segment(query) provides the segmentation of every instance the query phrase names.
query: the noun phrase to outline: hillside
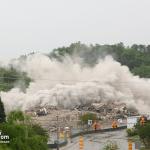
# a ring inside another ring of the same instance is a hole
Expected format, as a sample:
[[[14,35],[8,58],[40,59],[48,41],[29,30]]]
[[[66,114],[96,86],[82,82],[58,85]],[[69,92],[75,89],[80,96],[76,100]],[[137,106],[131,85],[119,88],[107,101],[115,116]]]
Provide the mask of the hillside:
[[[102,58],[107,55],[111,55],[113,56],[115,60],[119,61],[122,65],[124,65],[128,66],[132,73],[141,77],[146,78],[150,78],[150,45],[146,46],[147,45],[137,45],[135,44],[129,47],[129,46],[126,47],[121,43],[113,45],[98,45],[100,44],[92,45],[88,46],[79,42],[78,43],[74,43],[72,44],[68,47],[63,47],[56,49],[55,49],[48,55],[52,58],[56,58],[60,61],[63,57],[68,55],[73,57],[76,56],[80,56],[83,60],[84,64],[92,66],[96,64],[98,62],[99,58]]]
[[[130,70],[134,75],[138,75],[143,78],[150,78],[150,45],[146,46],[147,45],[137,45],[135,44],[129,47],[128,45],[127,47],[122,43],[111,45],[101,45],[97,44],[88,46],[79,42],[75,43],[73,43],[67,47],[63,47],[55,49],[47,55],[52,59],[57,59],[58,61],[62,61],[65,57],[69,56],[73,59],[77,58],[81,58],[82,66],[88,66],[92,67],[96,64],[97,64],[100,58],[104,58],[107,55],[111,55],[116,60],[122,64],[128,66]],[[16,86],[18,85],[25,90],[25,89],[29,84],[31,80],[27,75],[26,73],[18,71],[18,69],[16,69],[10,65],[10,67],[4,68],[5,67],[0,67],[0,90],[3,91],[7,91],[14,87],[14,85]],[[21,63],[25,61],[29,55],[34,55],[34,53],[30,53],[32,54],[22,56],[18,59]]]

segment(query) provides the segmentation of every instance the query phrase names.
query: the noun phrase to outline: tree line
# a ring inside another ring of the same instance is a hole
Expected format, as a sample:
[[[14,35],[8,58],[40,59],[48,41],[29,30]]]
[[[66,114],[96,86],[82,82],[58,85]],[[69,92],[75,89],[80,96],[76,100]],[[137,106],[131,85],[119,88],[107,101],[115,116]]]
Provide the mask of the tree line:
[[[98,45],[100,44],[90,45],[83,44],[80,42],[76,42],[78,43],[74,43],[67,47],[63,47],[55,49],[48,55],[51,58],[55,58],[59,60],[60,61],[66,56],[68,55],[72,57],[74,56],[78,56],[82,58],[85,64],[92,66],[96,64],[100,58],[104,58],[107,55],[111,55],[114,59],[122,64],[128,66],[130,70],[134,75],[138,75],[141,77],[146,78],[150,78],[150,45],[139,45],[135,44],[131,46],[124,46],[124,44],[122,43],[120,43],[112,45]]]
[[[69,56],[73,59],[75,55],[83,59],[83,65],[87,65],[91,67],[92,67],[96,64],[97,64],[100,58],[104,58],[106,55],[110,55],[117,61],[124,65],[128,66],[131,72],[135,75],[137,75],[143,78],[150,78],[150,45],[139,45],[135,44],[131,46],[126,46],[122,43],[115,44],[111,45],[99,45],[101,44],[89,45],[83,44],[80,42],[76,42],[78,43],[72,43],[70,46],[66,47],[62,47],[52,50],[49,54],[45,54],[51,58],[49,59],[58,59],[56,60],[61,61],[63,60],[65,56]],[[0,91],[7,91],[14,87],[14,86],[18,85],[24,90],[26,89],[31,81],[31,80],[27,75],[26,73],[22,72],[19,71],[14,68],[13,65],[11,65],[7,68],[0,67]],[[27,55],[23,55],[18,59],[20,62],[25,61],[28,56],[30,55],[34,55],[35,53],[34,52]]]
[[[23,89],[25,90],[26,86],[27,88],[31,80],[28,76],[27,78],[27,74],[23,72],[19,72],[19,71],[12,67],[4,68],[5,67],[0,67],[0,91],[7,91],[14,87],[15,84],[17,86],[18,85]]]

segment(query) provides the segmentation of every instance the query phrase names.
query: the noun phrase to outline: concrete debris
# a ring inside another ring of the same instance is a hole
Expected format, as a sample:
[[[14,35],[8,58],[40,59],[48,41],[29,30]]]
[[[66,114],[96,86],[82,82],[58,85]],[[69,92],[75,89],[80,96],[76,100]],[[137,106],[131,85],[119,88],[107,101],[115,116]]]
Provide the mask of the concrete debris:
[[[96,114],[98,119],[104,121],[114,119],[120,119],[127,118],[127,116],[139,115],[136,109],[132,108],[127,108],[127,106],[123,103],[108,102],[106,103],[95,103],[83,105],[76,106],[75,108],[71,110],[58,107],[50,106],[46,106],[42,108],[37,107],[27,111],[25,112],[29,115],[32,116],[34,122],[38,123],[39,124],[50,132],[56,131],[56,130],[58,123],[60,127],[73,127],[77,128],[79,124],[80,120],[80,116],[86,113],[91,112]],[[57,117],[55,116],[58,116],[58,120],[57,122]]]

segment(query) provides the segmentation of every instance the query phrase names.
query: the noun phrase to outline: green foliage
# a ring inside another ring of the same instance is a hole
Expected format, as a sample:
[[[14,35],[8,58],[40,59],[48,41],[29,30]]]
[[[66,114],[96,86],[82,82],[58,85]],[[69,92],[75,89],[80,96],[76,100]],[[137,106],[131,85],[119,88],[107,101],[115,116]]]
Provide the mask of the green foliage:
[[[93,121],[97,120],[97,118],[96,114],[91,113],[87,113],[85,114],[81,116],[80,115],[80,119],[83,124],[87,124],[88,122],[88,120],[93,120]]]
[[[4,68],[0,68],[0,91],[7,91],[14,87],[15,84],[19,82],[23,84],[24,87],[27,87],[29,84],[31,80],[31,79],[27,77],[26,73],[23,73],[18,71],[12,67],[10,67],[6,69]]]
[[[47,150],[48,148],[47,144],[48,136],[47,132],[42,128],[38,125],[32,124],[30,122],[24,114],[20,111],[12,111],[8,116],[8,122],[1,124],[0,125],[0,129],[5,135],[9,135],[10,139],[10,143],[6,145],[5,145],[7,149],[6,150],[43,150]]]
[[[56,59],[60,61],[63,61],[64,57],[69,56],[74,59],[74,56],[79,56],[82,60],[82,61],[81,65],[85,66],[89,66],[91,67],[98,63],[99,59],[102,58],[107,55],[111,55],[118,61],[123,65],[124,65],[128,66],[130,70],[134,75],[138,75],[141,77],[146,78],[150,78],[150,45],[139,45],[135,44],[130,47],[125,47],[123,43],[120,43],[112,45],[101,45],[97,44],[88,46],[79,42],[75,43],[73,43],[67,47],[63,47],[55,49],[48,55],[51,59]],[[1,67],[0,70],[0,91],[7,91],[14,87],[15,84],[18,83],[24,88],[23,91],[27,87],[31,81],[31,79],[27,77],[26,73],[20,72],[15,69],[11,66],[6,69]],[[20,63],[26,61],[27,56],[21,56],[19,59]],[[32,53],[28,55],[32,55],[35,53]]]
[[[25,117],[22,111],[12,111],[12,112],[8,114],[7,119],[8,122],[11,123],[17,122],[20,121],[24,121],[25,119]]]
[[[0,123],[6,122],[5,121],[6,117],[5,113],[4,106],[1,100],[1,96],[0,99]]]
[[[83,61],[83,65],[93,66],[94,65],[98,62],[99,58],[104,58],[104,56],[109,55],[111,55],[118,61],[123,65],[124,65],[128,66],[130,70],[133,74],[138,75],[141,77],[149,78],[150,76],[150,45],[147,46],[143,45],[137,45],[135,44],[130,47],[125,47],[122,42],[117,44],[111,45],[98,45],[100,44],[92,45],[88,46],[79,42],[71,44],[69,47],[64,47],[56,49],[55,49],[51,52],[49,56],[52,58],[55,58],[61,61],[62,61],[64,56],[68,56],[68,55],[72,57],[75,56],[79,56]]]
[[[42,128],[41,127],[41,126],[37,124],[33,124],[32,127],[33,131],[39,135],[43,136],[47,136],[48,138],[48,135],[46,131]]]
[[[136,129],[127,129],[126,131],[129,137],[134,136],[138,135],[137,134],[137,133]]]
[[[0,150],[13,150],[9,148],[7,148],[9,147],[4,144],[3,144],[1,145],[0,146]]]
[[[136,126],[135,125],[138,134],[140,138],[144,144],[146,148],[150,148],[150,121],[147,121],[144,126],[141,126],[139,122]]]
[[[13,138],[12,142],[11,140],[11,145],[9,146],[13,149],[12,150],[22,149],[20,150],[47,150],[47,145],[43,138],[39,136],[35,135],[32,136],[34,137],[29,137],[25,139],[23,137],[17,138]]]
[[[143,65],[139,67],[135,67],[132,71],[133,71],[135,75],[139,75],[141,77],[150,78],[150,66],[145,66]]]
[[[81,65],[85,66],[89,66],[91,67],[98,63],[99,59],[99,58],[103,58],[107,55],[111,55],[118,61],[123,65],[124,65],[128,66],[130,70],[134,75],[138,75],[141,77],[146,78],[150,78],[150,45],[139,45],[135,44],[130,47],[125,47],[123,43],[120,43],[112,45],[101,45],[97,44],[88,46],[79,42],[75,43],[73,43],[67,47],[63,47],[55,49],[48,55],[51,59],[56,59],[60,61],[63,61],[64,57],[69,56],[74,59],[74,56],[79,56],[82,60],[82,61]],[[15,69],[11,66],[6,69],[1,67],[0,70],[0,91],[7,91],[14,87],[15,84],[18,83],[25,89],[29,84],[31,81],[31,79],[27,77],[26,73],[20,72]],[[19,57],[19,61],[22,62],[26,61],[27,56],[26,55]],[[32,53],[28,55],[32,55],[35,53]]]
[[[114,142],[110,142],[102,149],[105,150],[118,150],[119,149],[117,144]]]

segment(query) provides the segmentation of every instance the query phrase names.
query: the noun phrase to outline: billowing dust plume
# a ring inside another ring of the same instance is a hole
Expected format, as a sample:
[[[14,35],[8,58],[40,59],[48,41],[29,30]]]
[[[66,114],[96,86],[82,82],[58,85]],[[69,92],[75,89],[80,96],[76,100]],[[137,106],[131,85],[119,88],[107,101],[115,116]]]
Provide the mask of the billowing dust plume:
[[[27,57],[25,61],[21,63],[16,61],[13,65],[17,67],[16,68],[26,72],[29,77],[33,79],[25,93],[20,90],[19,88],[15,88],[8,92],[1,92],[2,101],[4,102],[5,108],[8,111],[16,109],[26,110],[32,107],[38,106],[53,105],[57,105],[61,106],[65,108],[72,108],[77,105],[95,102],[104,101],[109,101],[111,100],[120,102],[124,102],[128,105],[135,106],[139,111],[144,112],[148,111],[150,108],[150,80],[142,79],[137,76],[132,75],[127,67],[122,65],[114,60],[111,56],[107,56],[103,59],[100,59],[98,63],[93,67],[82,67],[80,61],[74,61],[68,57],[64,58],[64,62],[59,62],[56,60],[52,60],[48,57],[44,55],[40,54],[35,54]]]

